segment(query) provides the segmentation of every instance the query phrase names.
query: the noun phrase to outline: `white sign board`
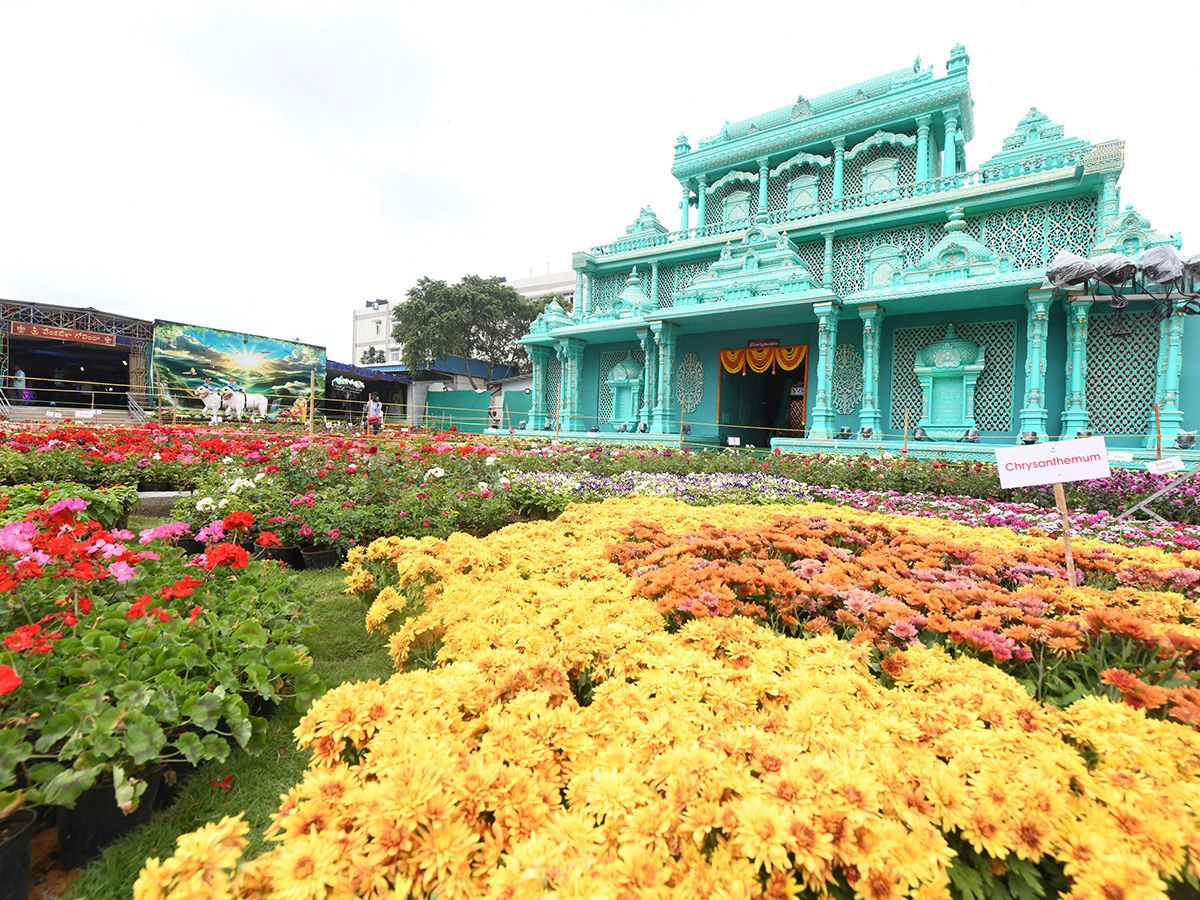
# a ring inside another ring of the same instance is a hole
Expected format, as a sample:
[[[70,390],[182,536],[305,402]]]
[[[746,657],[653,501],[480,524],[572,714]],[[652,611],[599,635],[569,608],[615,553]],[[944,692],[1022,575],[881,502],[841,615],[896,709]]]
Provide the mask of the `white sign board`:
[[[1184,470],[1186,467],[1182,460],[1178,455],[1155,460],[1150,460],[1146,462],[1146,467],[1149,472],[1159,475],[1166,474],[1171,472]]]
[[[1132,462],[1134,458],[1133,453],[1122,451],[1109,451],[1108,456],[1109,462]]]
[[[728,446],[740,446],[741,442],[740,437],[734,437],[730,436],[732,437],[727,437],[727,442]]]
[[[74,415],[75,419],[89,418],[93,418],[94,410],[75,410]]]
[[[1008,488],[1106,478],[1110,476],[1108,457],[1103,436],[995,449],[1001,486]]]

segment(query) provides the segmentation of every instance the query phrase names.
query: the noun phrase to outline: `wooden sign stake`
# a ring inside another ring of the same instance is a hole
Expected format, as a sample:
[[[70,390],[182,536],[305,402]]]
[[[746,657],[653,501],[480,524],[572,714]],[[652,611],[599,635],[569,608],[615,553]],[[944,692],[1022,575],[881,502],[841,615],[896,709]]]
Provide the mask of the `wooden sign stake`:
[[[906,407],[904,419],[904,435],[902,452],[907,452],[907,448],[909,433],[909,417],[910,411]]]
[[[1076,576],[1070,537],[1071,529],[1062,482],[1054,482],[1053,487],[1056,505],[1061,517],[1063,529],[1063,536],[1067,576],[1069,584],[1073,587],[1077,585]]]
[[[309,407],[309,432],[310,444],[313,439],[314,434],[315,412],[315,369],[310,370],[310,392],[308,405]]]
[[[1156,401],[1153,405],[1155,415],[1156,431],[1156,459],[1161,459],[1162,443],[1162,438],[1160,416],[1160,409],[1159,405]]]

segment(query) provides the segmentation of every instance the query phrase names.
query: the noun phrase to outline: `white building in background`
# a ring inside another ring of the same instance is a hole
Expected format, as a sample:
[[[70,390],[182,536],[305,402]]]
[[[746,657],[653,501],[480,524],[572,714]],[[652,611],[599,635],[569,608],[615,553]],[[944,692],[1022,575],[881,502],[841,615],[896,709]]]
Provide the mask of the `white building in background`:
[[[563,297],[563,306],[568,311],[572,308],[576,289],[576,274],[574,270],[566,271],[521,279],[508,279],[506,283],[528,299],[539,299],[553,294]]]
[[[400,364],[401,345],[393,340],[391,335],[393,326],[391,312],[392,306],[388,300],[377,299],[366,303],[364,307],[353,310],[352,359],[348,361],[355,365],[364,365],[361,361],[364,353],[373,348],[384,357],[382,361],[377,360],[373,365],[391,366]]]

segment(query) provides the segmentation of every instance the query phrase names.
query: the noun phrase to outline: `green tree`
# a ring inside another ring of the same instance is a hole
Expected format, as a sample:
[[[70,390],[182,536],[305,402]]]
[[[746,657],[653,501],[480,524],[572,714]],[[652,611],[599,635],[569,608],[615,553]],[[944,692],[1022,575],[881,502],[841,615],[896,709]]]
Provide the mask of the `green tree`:
[[[493,380],[500,369],[509,366],[520,368],[527,360],[517,340],[528,331],[530,324],[544,306],[543,302],[529,300],[496,277],[469,275],[454,286],[440,280],[422,278],[393,313],[395,321],[392,337],[402,345],[402,361],[411,372],[424,368],[438,358],[474,358],[483,363],[487,372],[486,380]],[[468,379],[473,388],[478,385],[468,366]]]
[[[385,355],[382,350],[378,350],[374,347],[370,347],[360,355],[360,364],[368,365],[385,362]]]

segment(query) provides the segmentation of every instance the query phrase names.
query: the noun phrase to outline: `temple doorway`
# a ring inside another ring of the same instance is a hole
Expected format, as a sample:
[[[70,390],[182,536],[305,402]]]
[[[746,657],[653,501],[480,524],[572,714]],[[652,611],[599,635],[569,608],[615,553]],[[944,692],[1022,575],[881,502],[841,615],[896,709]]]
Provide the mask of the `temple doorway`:
[[[738,349],[721,351],[720,379],[718,397],[718,438],[725,445],[731,437],[741,446],[767,447],[774,437],[803,438],[805,431],[805,409],[807,386],[807,346]]]

